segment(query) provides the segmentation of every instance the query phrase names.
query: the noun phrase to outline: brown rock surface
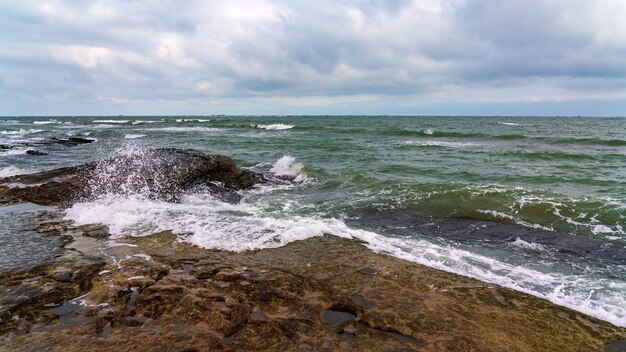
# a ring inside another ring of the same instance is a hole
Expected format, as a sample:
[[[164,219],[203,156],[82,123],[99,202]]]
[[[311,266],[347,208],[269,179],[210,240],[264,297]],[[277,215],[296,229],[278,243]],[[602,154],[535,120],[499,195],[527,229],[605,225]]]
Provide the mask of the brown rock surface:
[[[206,250],[179,242],[173,234],[167,232],[141,238],[127,239],[128,245],[112,247],[106,258],[126,258],[123,262],[109,260],[104,272],[96,277],[92,288],[84,298],[90,305],[80,310],[51,319],[33,317],[29,324],[17,322],[18,330],[0,336],[0,344],[8,350],[29,351],[82,351],[89,350],[112,351],[243,351],[256,350],[279,351],[602,351],[607,346],[617,346],[626,336],[626,330],[528,295],[372,252],[356,241],[327,236],[292,243],[280,248],[238,253]]]

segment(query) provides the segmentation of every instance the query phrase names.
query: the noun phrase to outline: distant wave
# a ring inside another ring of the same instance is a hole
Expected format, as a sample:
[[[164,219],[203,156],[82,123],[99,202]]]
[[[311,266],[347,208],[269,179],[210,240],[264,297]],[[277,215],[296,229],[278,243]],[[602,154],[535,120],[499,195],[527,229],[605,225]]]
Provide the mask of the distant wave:
[[[222,130],[218,128],[204,127],[192,126],[194,127],[172,127],[152,128],[146,129],[144,130],[151,131],[175,132],[216,132]]]
[[[136,121],[132,121],[132,125],[137,125],[146,124],[157,123],[164,122],[161,120],[134,120]]]
[[[15,135],[15,136],[19,135],[23,136],[24,135],[34,134],[37,133],[44,132],[44,130],[38,129],[21,129],[19,130],[6,130],[0,131],[0,134],[5,135]]]
[[[93,120],[94,123],[112,124],[126,124],[130,122],[129,120]]]
[[[509,122],[495,122],[500,125],[513,126],[522,126],[522,124]]]
[[[552,144],[585,144],[611,146],[626,146],[626,140],[616,139],[575,138],[564,138],[539,136],[535,137],[522,134],[494,134],[494,135],[482,133],[470,133],[450,131],[435,131],[431,129],[418,130],[392,129],[383,133],[390,135],[399,136],[438,138],[452,138],[475,139],[510,140],[519,140],[523,139],[536,140]]]
[[[141,134],[127,134],[123,137],[126,139],[136,139],[145,137],[145,135]]]
[[[265,125],[259,124],[254,126],[254,127],[259,129],[274,130],[282,130],[291,129],[295,127],[294,125],[289,125],[280,123],[278,124],[271,124]]]
[[[482,146],[483,144],[468,142],[459,142],[437,141],[406,141],[405,144],[407,145],[423,147],[436,147],[447,148],[445,147],[452,148],[462,148],[471,147]]]
[[[179,123],[184,122],[209,122],[212,120],[208,119],[175,119],[175,121]]]

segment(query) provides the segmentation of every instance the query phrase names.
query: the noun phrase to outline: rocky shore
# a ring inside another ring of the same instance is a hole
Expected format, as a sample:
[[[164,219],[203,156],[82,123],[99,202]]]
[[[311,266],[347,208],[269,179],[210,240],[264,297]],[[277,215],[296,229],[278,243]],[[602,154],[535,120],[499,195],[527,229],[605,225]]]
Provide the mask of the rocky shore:
[[[64,248],[48,263],[20,272],[0,273],[0,350],[13,351],[247,351],[251,350],[284,351],[602,351],[613,352],[626,350],[626,330],[536,297],[490,284],[433,269],[372,251],[359,241],[326,236],[291,243],[283,247],[237,253],[203,249],[181,242],[176,235],[166,231],[148,236],[112,240],[105,226],[76,226],[62,219],[60,211],[51,211],[35,230],[40,233],[63,238]],[[43,204],[64,205],[91,195],[105,187],[99,183],[87,182],[87,171],[108,165],[130,165],[108,174],[114,187],[134,187],[175,202],[177,192],[201,185],[236,202],[234,190],[251,186],[263,177],[237,168],[231,160],[203,155],[193,151],[161,150],[141,162],[131,157],[27,176],[17,176],[0,182],[27,185],[20,188],[0,186],[0,194],[5,204],[28,201]],[[172,171],[158,182],[128,183],[129,175],[140,175],[150,181],[152,171],[164,166]],[[63,196],[42,198],[70,188]]]

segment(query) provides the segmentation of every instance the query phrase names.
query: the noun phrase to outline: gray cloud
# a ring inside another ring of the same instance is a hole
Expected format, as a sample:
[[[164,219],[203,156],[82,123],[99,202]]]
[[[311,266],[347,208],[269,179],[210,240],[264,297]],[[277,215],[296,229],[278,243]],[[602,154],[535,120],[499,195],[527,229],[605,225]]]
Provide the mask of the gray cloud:
[[[533,1],[459,0],[335,1],[293,2],[284,0],[238,1],[108,1],[80,2],[58,1],[5,2],[0,17],[0,114],[88,113],[105,112],[253,113],[282,112],[426,113],[472,105],[477,109],[506,104],[515,109],[511,114],[525,113],[523,106],[545,104],[548,114],[558,102],[565,111],[574,111],[582,101],[598,101],[599,114],[615,114],[626,110],[626,5],[622,0],[569,0]]]

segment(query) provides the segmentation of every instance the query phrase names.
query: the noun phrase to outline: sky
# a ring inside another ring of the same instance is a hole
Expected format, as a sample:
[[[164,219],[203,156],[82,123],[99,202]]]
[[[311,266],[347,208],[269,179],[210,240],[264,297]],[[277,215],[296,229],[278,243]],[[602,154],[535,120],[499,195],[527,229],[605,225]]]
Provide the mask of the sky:
[[[539,115],[626,116],[626,0],[359,0],[284,1],[280,0],[180,1],[115,0],[105,1],[60,1],[0,0],[0,115],[147,115],[278,114],[459,115]]]

